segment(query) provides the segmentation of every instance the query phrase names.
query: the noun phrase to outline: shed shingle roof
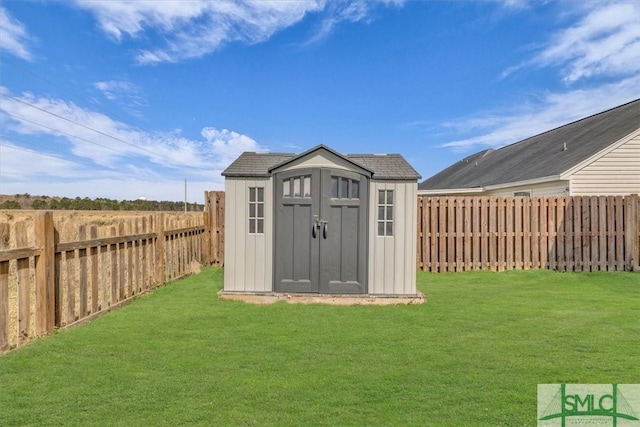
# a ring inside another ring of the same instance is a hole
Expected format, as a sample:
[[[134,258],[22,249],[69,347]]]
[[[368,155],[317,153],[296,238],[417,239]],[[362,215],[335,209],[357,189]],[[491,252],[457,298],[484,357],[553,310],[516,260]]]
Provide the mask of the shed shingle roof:
[[[385,154],[381,155],[373,154],[349,154],[341,157],[343,157],[367,170],[371,171],[374,179],[417,180],[421,177],[410,164],[399,154]],[[267,177],[271,175],[270,170],[283,163],[288,162],[301,155],[286,153],[267,153],[245,152],[238,157],[221,175],[231,177]],[[315,151],[313,149],[308,152]]]
[[[419,184],[419,190],[457,189],[481,187],[523,181],[560,175],[640,128],[640,99],[571,123],[496,150],[489,149],[474,154],[454,164]]]

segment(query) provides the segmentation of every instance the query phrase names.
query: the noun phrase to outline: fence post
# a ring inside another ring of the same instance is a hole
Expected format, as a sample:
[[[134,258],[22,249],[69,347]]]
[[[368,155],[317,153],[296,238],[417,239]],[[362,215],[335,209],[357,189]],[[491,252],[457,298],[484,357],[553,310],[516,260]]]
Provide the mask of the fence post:
[[[636,193],[635,195],[626,196],[625,217],[625,238],[626,270],[632,271],[636,270],[639,263],[638,254],[639,250],[638,237],[638,207],[639,197]]]
[[[10,347],[9,342],[9,279],[9,261],[0,261],[0,352],[8,351]],[[10,237],[9,223],[2,223],[0,226],[0,250],[4,249],[8,249]]]
[[[210,192],[210,204],[211,208],[209,209],[211,226],[211,251],[212,263],[220,266],[224,265],[224,222],[225,208],[224,204],[225,200],[225,193],[221,191]]]
[[[207,191],[204,192],[205,208],[203,214],[203,222],[205,227],[204,240],[204,265],[211,265],[213,260],[212,259],[211,243],[212,233],[212,229],[211,202],[210,198],[211,192]]]
[[[40,250],[40,254],[36,259],[35,267],[36,271],[36,334],[39,336],[54,332],[56,304],[61,302],[56,300],[55,295],[54,276],[55,278],[54,265],[55,250],[54,243],[54,233],[53,216],[51,211],[37,212],[35,228],[37,245]]]
[[[162,285],[165,281],[165,234],[164,213],[156,214],[155,223],[156,221],[156,246],[155,250],[156,266],[156,279],[157,285]]]

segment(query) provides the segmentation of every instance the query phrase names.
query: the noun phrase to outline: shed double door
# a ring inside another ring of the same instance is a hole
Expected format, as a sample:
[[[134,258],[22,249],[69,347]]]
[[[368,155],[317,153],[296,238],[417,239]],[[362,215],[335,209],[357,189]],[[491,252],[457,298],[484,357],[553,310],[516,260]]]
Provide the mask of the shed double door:
[[[276,174],[275,179],[274,292],[348,294],[366,293],[367,255],[367,233],[368,177],[351,171],[326,168],[292,170]]]

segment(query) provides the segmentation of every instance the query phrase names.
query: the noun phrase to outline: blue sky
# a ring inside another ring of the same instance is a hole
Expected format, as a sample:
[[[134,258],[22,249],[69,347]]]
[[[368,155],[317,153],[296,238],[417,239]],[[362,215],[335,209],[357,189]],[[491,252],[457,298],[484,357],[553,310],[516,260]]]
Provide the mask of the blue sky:
[[[401,153],[425,179],[463,157],[486,148],[506,145],[640,97],[640,1],[527,1],[523,0],[447,1],[339,1],[107,0],[4,0],[0,6],[0,193],[123,199],[183,200],[186,177],[189,202],[202,202],[204,190],[224,189],[221,173],[242,151],[301,152],[322,143],[342,153]]]

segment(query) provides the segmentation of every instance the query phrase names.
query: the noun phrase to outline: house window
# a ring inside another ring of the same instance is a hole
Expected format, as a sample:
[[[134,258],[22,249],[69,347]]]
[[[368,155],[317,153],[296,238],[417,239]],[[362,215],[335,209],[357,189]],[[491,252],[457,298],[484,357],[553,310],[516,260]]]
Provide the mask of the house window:
[[[516,191],[518,192],[514,192],[514,197],[531,197],[531,191]]]
[[[393,218],[394,214],[393,209],[394,197],[393,190],[379,190],[378,195],[378,236],[393,236]]]
[[[249,234],[264,234],[264,187],[249,187]]]

